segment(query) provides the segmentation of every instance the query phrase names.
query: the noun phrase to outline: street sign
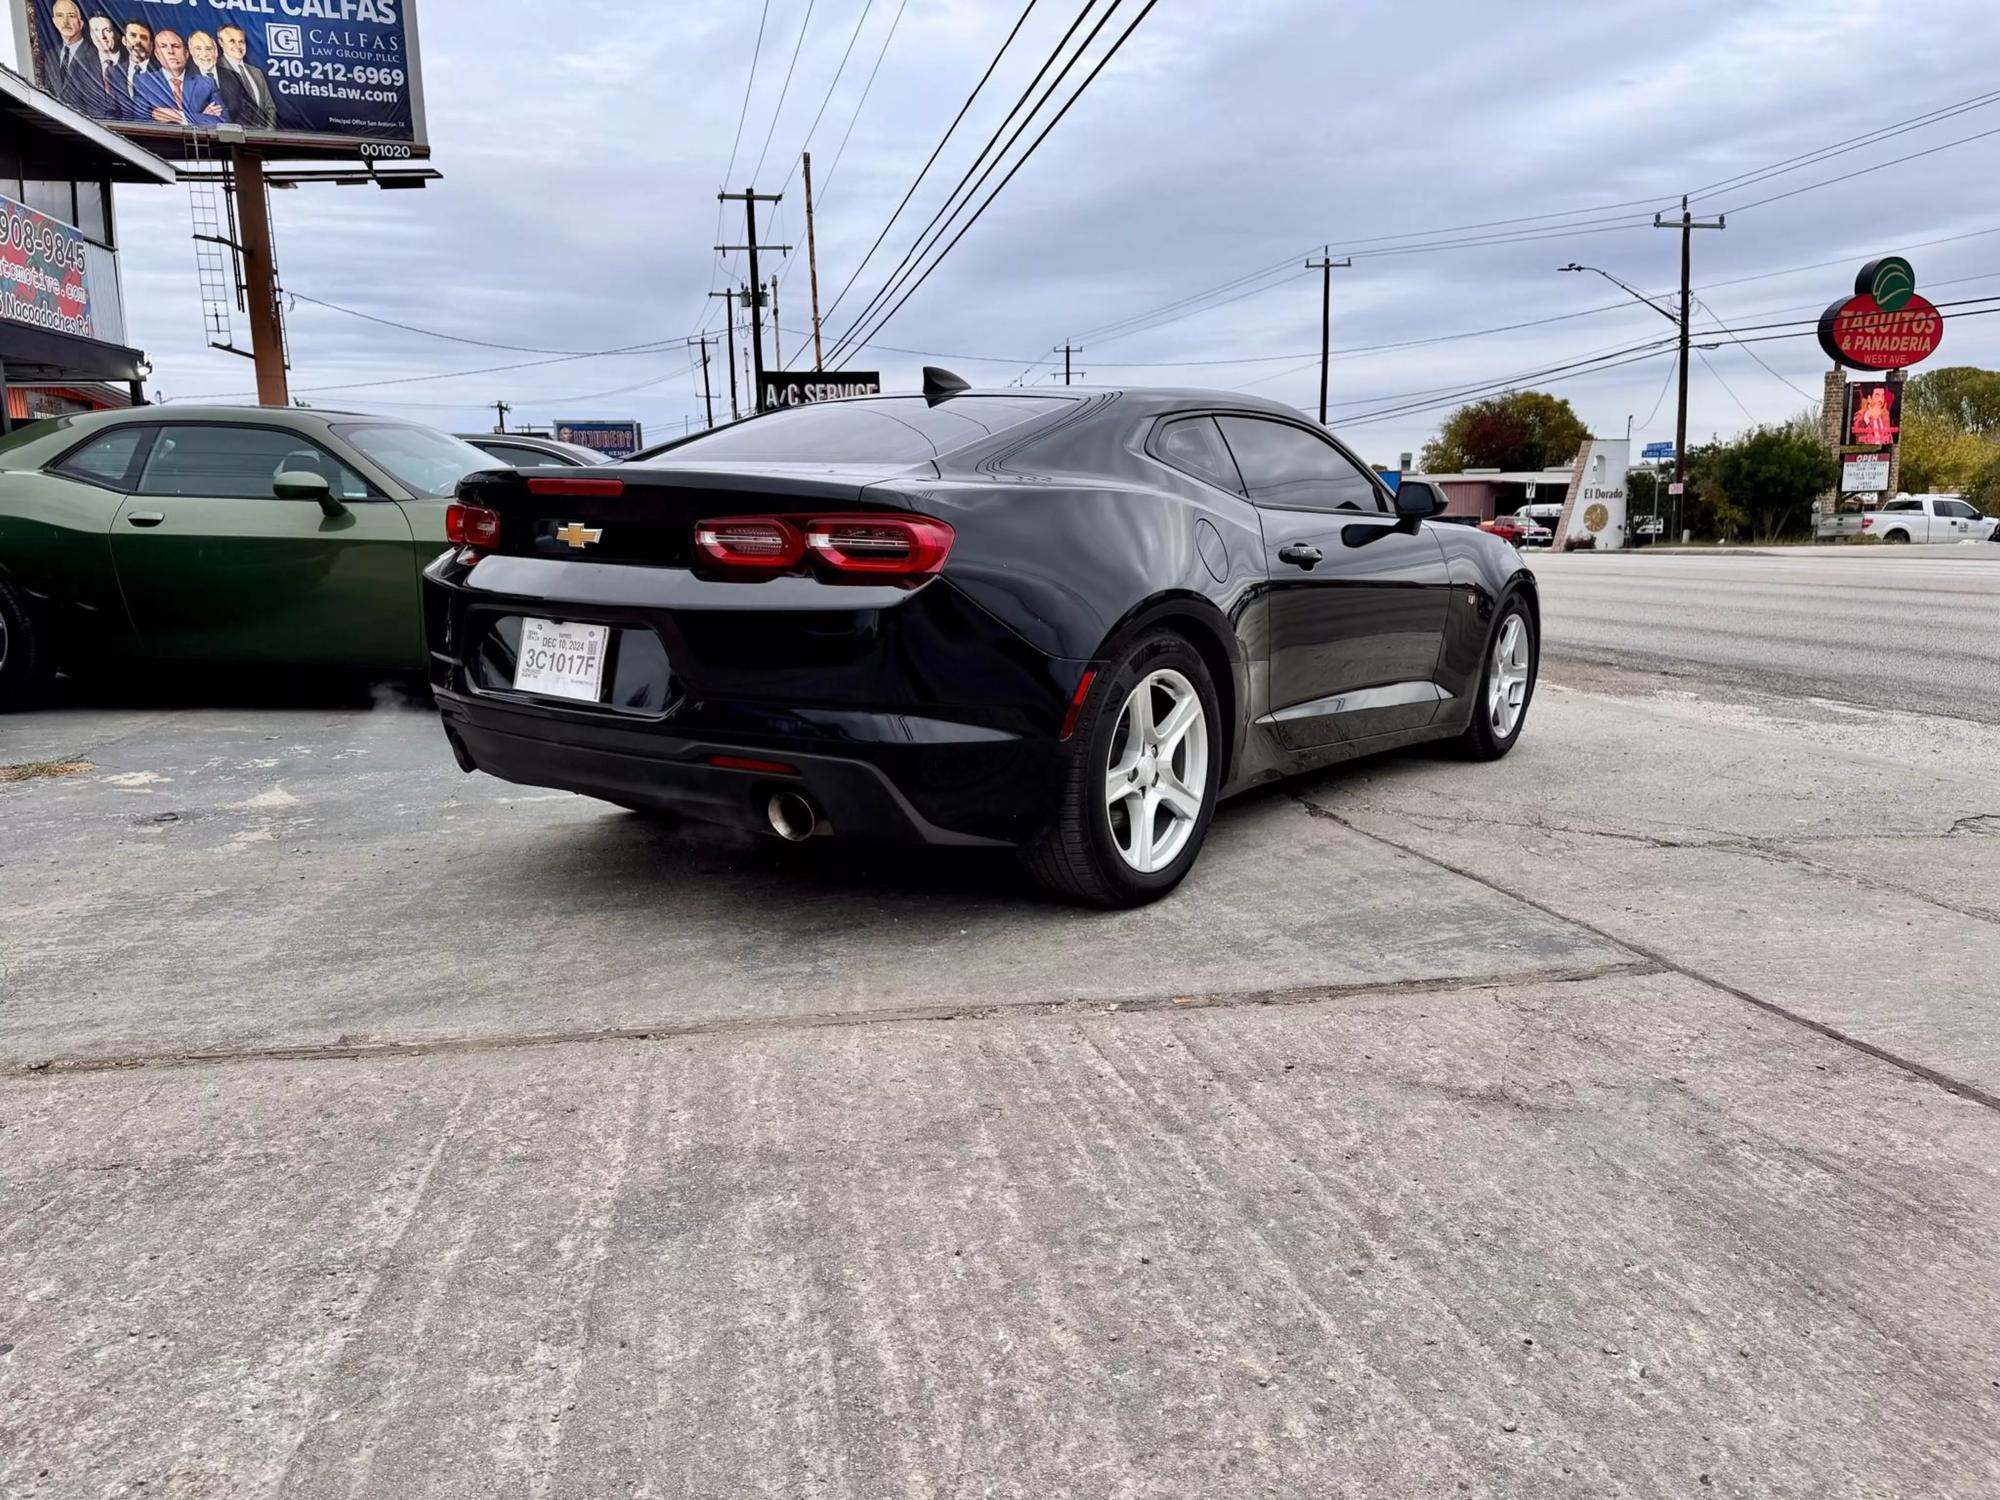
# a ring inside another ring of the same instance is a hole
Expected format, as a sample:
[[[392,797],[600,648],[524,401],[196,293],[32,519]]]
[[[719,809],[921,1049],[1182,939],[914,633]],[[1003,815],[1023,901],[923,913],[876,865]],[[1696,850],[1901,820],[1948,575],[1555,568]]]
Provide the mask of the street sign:
[[[1642,450],[1642,458],[1649,460],[1672,458],[1675,454],[1675,445],[1667,440],[1646,444]]]
[[[1889,454],[1854,456],[1844,460],[1840,488],[1843,493],[1882,493],[1888,489],[1890,462]]]
[[[1685,492],[1685,487],[1684,483],[1678,482],[1672,482],[1667,486],[1667,490],[1670,495],[1681,495]]]

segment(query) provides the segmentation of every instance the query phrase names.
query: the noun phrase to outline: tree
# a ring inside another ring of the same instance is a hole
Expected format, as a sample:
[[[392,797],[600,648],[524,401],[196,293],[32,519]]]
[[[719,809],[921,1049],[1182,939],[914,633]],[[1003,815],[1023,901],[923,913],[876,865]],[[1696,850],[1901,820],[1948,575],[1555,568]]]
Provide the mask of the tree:
[[[1807,435],[1791,425],[1758,428],[1730,442],[1710,445],[1693,453],[1696,489],[1717,530],[1726,537],[1747,528],[1755,541],[1769,541],[1802,530],[1809,522],[1814,500],[1837,485],[1840,466],[1815,435]]]
[[[1900,434],[1901,448],[1900,487],[1912,493],[1939,492],[1965,493],[1973,489],[1982,475],[2000,459],[2000,438],[1985,437],[1958,424],[1949,417],[1930,411],[1912,412],[1906,398],[1904,418]]]
[[[1478,467],[1531,472],[1572,462],[1590,433],[1566,400],[1541,392],[1519,391],[1461,406],[1446,419],[1438,434],[1422,451],[1420,462],[1425,473],[1450,473]]]
[[[1906,424],[1912,415],[1940,419],[1970,433],[2000,437],[2000,373],[1972,367],[1944,367],[1910,378],[1905,385],[1903,403]]]

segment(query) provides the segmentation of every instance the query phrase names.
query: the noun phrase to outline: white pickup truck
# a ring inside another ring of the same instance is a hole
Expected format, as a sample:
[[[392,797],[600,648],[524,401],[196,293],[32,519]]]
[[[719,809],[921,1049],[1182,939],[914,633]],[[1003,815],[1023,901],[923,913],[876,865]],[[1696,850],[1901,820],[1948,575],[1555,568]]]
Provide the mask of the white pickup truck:
[[[2000,521],[1983,515],[1967,502],[1953,495],[1901,495],[1870,510],[1821,517],[1815,531],[1821,539],[1878,538],[1889,544],[1949,543],[1993,540]]]

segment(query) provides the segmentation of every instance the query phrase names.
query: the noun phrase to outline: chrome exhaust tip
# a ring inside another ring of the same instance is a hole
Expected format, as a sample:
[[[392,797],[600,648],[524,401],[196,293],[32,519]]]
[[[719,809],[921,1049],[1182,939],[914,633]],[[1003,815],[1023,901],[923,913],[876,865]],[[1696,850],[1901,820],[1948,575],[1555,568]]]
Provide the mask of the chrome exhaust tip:
[[[780,792],[771,796],[767,805],[767,817],[773,831],[788,842],[801,842],[811,837],[816,828],[818,820],[817,811],[804,796],[791,792]]]

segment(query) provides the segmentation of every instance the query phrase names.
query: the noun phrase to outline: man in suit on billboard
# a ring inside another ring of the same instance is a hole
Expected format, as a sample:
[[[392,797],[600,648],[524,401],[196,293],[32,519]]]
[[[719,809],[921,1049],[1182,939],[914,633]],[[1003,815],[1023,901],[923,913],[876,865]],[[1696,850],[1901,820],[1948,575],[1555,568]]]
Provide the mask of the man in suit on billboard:
[[[161,29],[153,39],[153,53],[157,67],[136,80],[134,97],[139,119],[164,124],[176,124],[207,131],[226,121],[225,109],[214,85],[188,67],[187,45],[178,32]]]
[[[145,21],[133,20],[126,23],[122,35],[127,58],[123,82],[126,118],[139,119],[144,117],[138,106],[138,81],[153,70],[153,30]]]
[[[222,52],[222,61],[216,73],[223,102],[231,120],[250,129],[273,129],[276,124],[275,101],[266,72],[249,64],[247,34],[241,26],[227,24],[218,29],[217,36]]]
[[[84,106],[87,113],[100,118],[116,120],[129,119],[131,115],[130,100],[126,85],[127,56],[116,24],[106,16],[98,15],[90,17],[87,30],[93,47],[88,61],[89,103]]]
[[[59,101],[78,110],[88,110],[91,51],[85,32],[85,20],[77,0],[55,0],[49,17],[57,37],[43,63],[43,83]]]

